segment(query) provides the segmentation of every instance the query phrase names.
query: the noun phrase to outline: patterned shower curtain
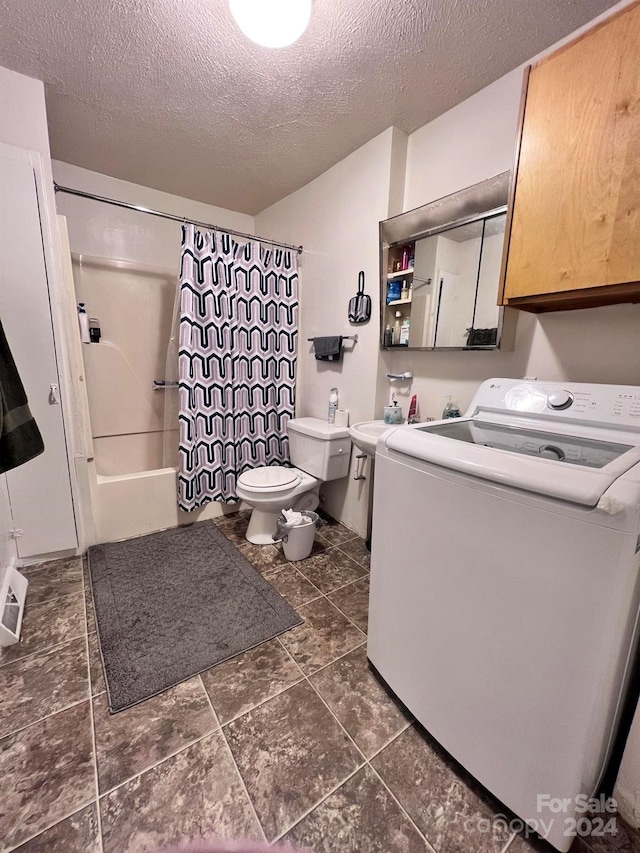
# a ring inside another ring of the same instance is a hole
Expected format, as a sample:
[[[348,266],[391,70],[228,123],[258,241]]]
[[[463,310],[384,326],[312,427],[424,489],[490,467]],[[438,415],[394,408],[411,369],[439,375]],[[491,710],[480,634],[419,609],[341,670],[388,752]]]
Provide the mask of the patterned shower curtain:
[[[241,245],[225,232],[201,232],[193,225],[184,225],[180,279],[179,438],[178,505],[188,512],[210,501],[236,502],[236,479],[249,467],[289,462],[286,422],[294,415],[298,299],[297,253],[263,246],[257,240]]]

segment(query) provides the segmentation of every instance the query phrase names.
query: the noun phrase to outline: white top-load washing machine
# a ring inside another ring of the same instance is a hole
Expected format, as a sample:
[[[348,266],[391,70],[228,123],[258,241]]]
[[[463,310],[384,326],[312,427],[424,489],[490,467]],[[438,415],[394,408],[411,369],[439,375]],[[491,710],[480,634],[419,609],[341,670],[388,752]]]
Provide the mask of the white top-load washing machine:
[[[494,795],[562,851],[569,850],[578,821],[584,816],[584,799],[597,791],[612,745],[635,651],[640,593],[640,387],[493,379],[482,384],[463,418],[389,429],[379,440],[376,455],[368,656],[376,669],[429,732]]]

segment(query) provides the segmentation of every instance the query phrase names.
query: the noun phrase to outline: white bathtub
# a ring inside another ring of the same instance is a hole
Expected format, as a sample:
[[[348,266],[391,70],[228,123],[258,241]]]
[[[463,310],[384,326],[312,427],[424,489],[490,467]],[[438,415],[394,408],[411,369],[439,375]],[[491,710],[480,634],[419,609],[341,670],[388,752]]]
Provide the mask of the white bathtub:
[[[154,460],[160,464],[161,448],[158,437],[147,434],[138,436],[116,436],[94,440],[95,457],[91,474],[92,503],[95,527],[96,542],[100,543],[133,537],[160,530],[216,517],[237,511],[239,505],[225,505],[215,502],[189,513],[179,510],[177,504],[177,472],[175,467],[160,467],[143,470],[134,470]]]
[[[223,514],[223,505],[214,501],[201,508],[189,513],[179,510],[176,501],[176,481],[177,473],[175,468],[161,468],[153,470],[117,475],[96,475],[93,486],[93,503],[96,538],[97,543],[107,542],[136,536],[168,528],[216,517]],[[233,506],[226,511],[236,512],[237,507]]]

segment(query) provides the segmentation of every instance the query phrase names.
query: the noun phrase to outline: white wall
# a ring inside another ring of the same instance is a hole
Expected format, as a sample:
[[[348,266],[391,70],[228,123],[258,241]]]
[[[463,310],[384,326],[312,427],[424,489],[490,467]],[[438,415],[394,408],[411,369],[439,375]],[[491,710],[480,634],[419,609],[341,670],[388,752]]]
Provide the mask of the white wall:
[[[169,269],[179,269],[181,225],[175,222],[106,204],[58,192],[56,199],[57,211],[67,217],[71,252],[104,258],[127,260]],[[169,194],[54,160],[53,174],[57,184],[133,204],[247,233],[254,233],[254,217]]]
[[[408,141],[404,204],[405,212],[512,168],[522,81],[522,71],[519,67],[410,135]]]
[[[46,159],[50,157],[43,82],[0,67],[0,142],[31,150],[37,151]]]
[[[397,167],[404,159],[406,136],[395,129],[388,129],[306,186],[256,216],[256,230],[305,247],[300,262],[300,341],[298,358],[297,415],[326,418],[330,387],[337,386],[339,390],[339,407],[349,409],[352,423],[373,417],[378,369],[379,308],[378,222],[399,211],[403,170]],[[353,481],[355,461],[353,453],[349,478],[328,484],[323,489],[328,511],[362,534],[366,533],[367,495],[366,483]],[[337,363],[315,361],[308,337],[328,335],[347,335],[355,333],[359,336],[359,343],[346,342],[342,361]],[[365,271],[365,291],[372,296],[373,314],[371,322],[361,326],[349,326],[347,314],[349,298],[356,293],[359,269]]]

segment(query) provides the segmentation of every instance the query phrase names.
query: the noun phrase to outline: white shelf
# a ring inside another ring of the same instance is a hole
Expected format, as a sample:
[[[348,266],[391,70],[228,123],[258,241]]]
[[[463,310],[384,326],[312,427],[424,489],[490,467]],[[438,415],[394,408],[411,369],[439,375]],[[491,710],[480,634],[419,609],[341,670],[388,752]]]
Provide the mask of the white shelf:
[[[405,299],[394,300],[387,303],[387,307],[391,307],[403,305],[410,305],[412,300],[410,296],[409,298]]]
[[[396,272],[388,273],[387,275],[388,281],[393,279],[402,277],[413,274],[415,268],[411,267],[406,269],[397,271]]]

